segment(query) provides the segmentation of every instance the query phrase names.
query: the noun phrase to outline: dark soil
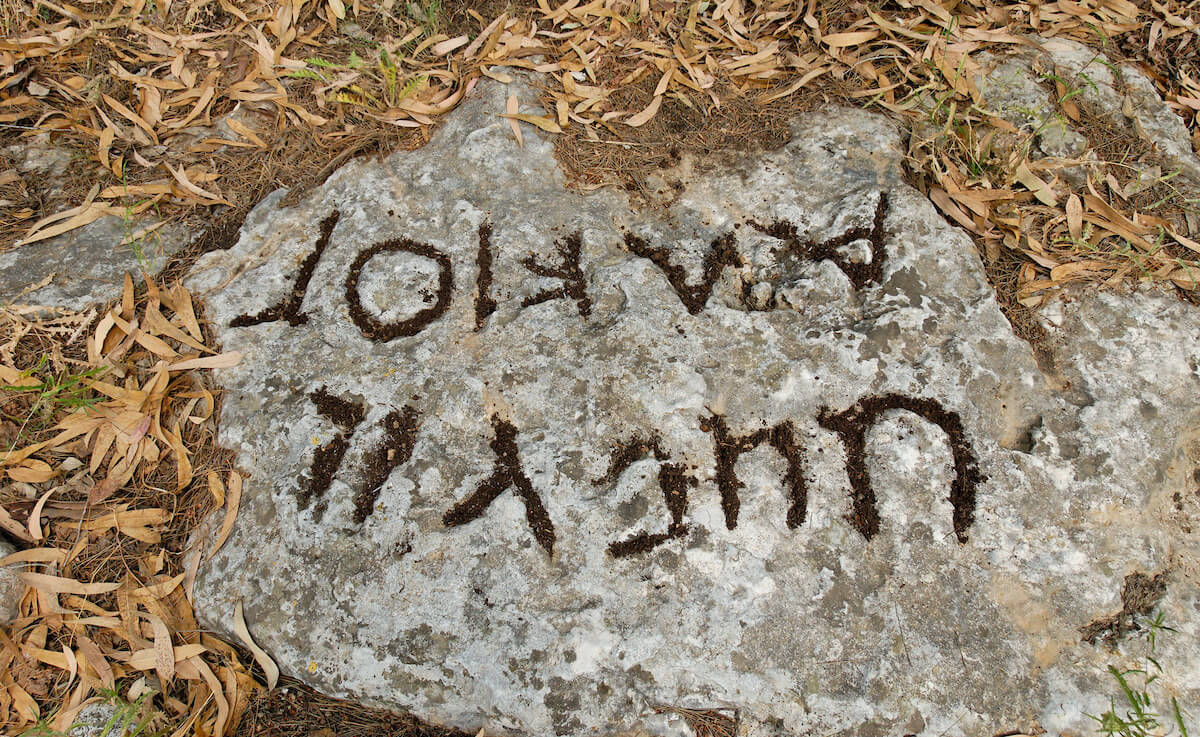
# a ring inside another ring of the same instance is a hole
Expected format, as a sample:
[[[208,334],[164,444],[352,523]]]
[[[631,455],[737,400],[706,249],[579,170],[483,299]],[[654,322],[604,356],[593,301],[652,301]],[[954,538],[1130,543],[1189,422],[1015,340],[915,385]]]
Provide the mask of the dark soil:
[[[668,457],[661,448],[660,437],[654,436],[650,438],[634,437],[627,441],[617,443],[611,452],[609,467],[605,475],[594,480],[594,485],[600,485],[615,482],[624,471],[636,461],[651,454],[660,462]]]
[[[889,200],[886,192],[881,192],[871,227],[858,226],[840,235],[826,240],[818,244],[799,237],[797,227],[788,221],[778,221],[767,226],[754,224],[761,232],[784,241],[788,250],[794,257],[815,262],[825,260],[833,261],[846,275],[856,289],[860,290],[872,283],[878,284],[882,281],[884,263],[886,256],[884,223],[889,210]],[[867,263],[860,263],[849,260],[840,253],[838,249],[858,240],[868,240],[871,248],[871,260]]]
[[[739,491],[745,486],[736,475],[736,464],[741,454],[753,450],[766,441],[775,448],[787,463],[784,481],[785,490],[791,503],[787,513],[787,524],[792,530],[803,523],[806,517],[807,495],[807,481],[804,475],[805,467],[805,450],[796,442],[794,425],[788,420],[770,428],[763,428],[746,435],[730,435],[724,416],[715,415],[701,419],[700,427],[713,435],[716,464],[716,480],[728,530],[736,529],[740,505]]]
[[[291,326],[299,326],[308,322],[308,315],[300,310],[315,269],[329,242],[340,215],[336,210],[319,223],[319,236],[315,248],[303,261],[296,281],[290,293],[279,302],[254,316],[246,314],[237,317],[230,323],[230,327],[244,327],[285,319]]]
[[[628,250],[638,256],[649,259],[660,268],[690,314],[697,314],[703,310],[723,269],[727,266],[739,266],[743,263],[735,247],[735,235],[731,232],[714,240],[704,258],[701,278],[697,284],[688,285],[686,269],[670,262],[671,250],[660,246],[654,246],[634,234],[626,233],[625,240]]]
[[[339,398],[330,394],[322,387],[312,392],[309,396],[316,406],[319,413],[334,423],[341,432],[328,442],[314,451],[310,483],[298,493],[298,502],[301,509],[306,508],[314,499],[321,500],[329,488],[349,446],[349,442],[355,430],[365,417],[365,410],[362,404]],[[318,516],[323,510],[323,506],[317,509]]]
[[[376,342],[386,342],[399,337],[409,337],[417,334],[449,309],[453,290],[453,269],[449,257],[432,246],[405,238],[379,242],[361,252],[351,264],[345,283],[345,292],[351,318],[365,336]],[[363,268],[374,256],[386,252],[407,252],[435,261],[439,267],[438,287],[435,304],[421,310],[409,318],[391,323],[384,323],[369,314],[362,305],[358,285]]]
[[[526,298],[522,304],[527,307],[562,298],[569,298],[576,301],[579,314],[586,320],[591,312],[591,301],[586,289],[586,283],[580,263],[582,245],[581,232],[577,232],[555,243],[560,259],[560,266],[550,267],[537,263],[531,254],[520,262],[529,270],[538,276],[561,279],[565,284],[557,289],[546,290]]]
[[[477,289],[475,304],[475,318],[476,330],[481,329],[489,316],[496,310],[497,304],[490,292],[493,281],[491,243],[492,226],[489,222],[481,224],[478,231],[479,243],[477,260],[478,272],[476,285]]]
[[[474,737],[474,735],[457,730],[428,724],[411,715],[366,707],[359,704],[322,695],[294,679],[283,678],[278,689],[263,694],[250,703],[236,733],[238,737]]]
[[[417,409],[406,405],[402,411],[391,411],[383,421],[384,435],[382,443],[365,458],[363,487],[355,499],[354,522],[361,524],[374,512],[374,506],[382,488],[393,469],[409,461],[415,445],[419,414]]]
[[[593,482],[598,485],[615,482],[624,471],[637,460],[652,454],[660,463],[657,477],[671,520],[665,533],[638,533],[623,541],[615,541],[608,546],[607,551],[613,558],[621,558],[647,552],[669,540],[684,537],[689,529],[683,521],[688,505],[688,489],[696,487],[697,481],[683,465],[667,462],[670,456],[663,451],[657,436],[649,439],[635,437],[614,447],[607,473]]]
[[[865,461],[866,452],[865,441],[866,432],[884,412],[896,409],[906,410],[938,425],[947,434],[954,461],[955,474],[949,499],[953,507],[953,526],[959,543],[967,542],[968,531],[974,520],[977,487],[988,478],[978,470],[976,457],[966,438],[959,415],[945,409],[935,400],[894,394],[866,397],[843,412],[835,413],[822,407],[818,420],[821,426],[838,433],[846,450],[846,467],[852,489],[852,509],[847,518],[868,541],[878,532],[880,523],[875,495]]]
[[[1099,618],[1080,628],[1082,641],[1092,644],[1102,643],[1108,649],[1115,649],[1118,641],[1131,633],[1141,631],[1141,625],[1137,622],[1137,618],[1150,616],[1155,608],[1166,594],[1167,572],[1163,571],[1151,576],[1141,572],[1134,572],[1125,577],[1121,595],[1122,601],[1122,610],[1112,616]]]
[[[480,518],[493,501],[507,489],[512,486],[525,504],[527,522],[536,540],[548,554],[552,555],[556,536],[553,525],[545,507],[522,468],[516,443],[517,429],[509,422],[494,415],[490,418],[496,435],[489,445],[498,457],[492,475],[483,481],[473,493],[446,512],[443,518],[443,524],[448,527],[462,525]]]

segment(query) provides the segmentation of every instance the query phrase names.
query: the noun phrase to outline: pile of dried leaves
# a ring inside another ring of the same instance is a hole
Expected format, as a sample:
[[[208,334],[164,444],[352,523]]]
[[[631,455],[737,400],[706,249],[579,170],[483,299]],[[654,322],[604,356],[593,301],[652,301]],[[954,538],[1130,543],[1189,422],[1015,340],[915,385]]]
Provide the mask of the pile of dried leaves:
[[[582,189],[617,183],[638,192],[648,174],[687,153],[780,144],[794,113],[832,101],[880,110],[912,131],[908,162],[913,181],[949,217],[974,234],[1004,308],[1025,337],[1038,337],[1027,312],[1063,284],[1142,280],[1172,285],[1193,299],[1200,295],[1199,185],[1162,171],[1146,183],[1157,162],[1137,137],[1092,119],[1052,69],[1044,78],[1066,121],[1090,135],[1086,162],[1030,159],[1029,136],[997,116],[974,82],[981,54],[1028,48],[1031,35],[1072,38],[1141,68],[1200,143],[1200,0],[895,0],[877,3],[804,0],[484,0],[153,0],[0,1],[0,250],[58,235],[111,215],[137,223],[129,238],[143,237],[170,220],[228,210],[235,219],[275,186],[312,184],[354,154],[414,145],[484,77],[506,81],[519,69],[540,72],[542,115],[527,114],[514,96],[504,112],[517,139],[528,125],[557,136],[556,153]],[[210,349],[190,297],[180,286],[135,291],[129,282],[119,303],[101,312],[46,314],[12,306],[0,316],[0,476],[0,527],[26,547],[2,563],[20,563],[29,589],[19,618],[0,636],[0,719],[19,731],[49,714],[60,730],[86,699],[115,689],[132,702],[143,698],[175,734],[228,735],[258,684],[238,650],[197,630],[190,603],[195,570],[227,534],[237,509],[241,478],[213,443],[216,401],[206,370],[237,360]],[[19,162],[24,151],[63,148],[75,156],[66,181],[51,182]],[[207,544],[193,534],[199,519],[223,506],[225,525]],[[1083,178],[1063,175],[1066,163],[1084,166]],[[274,666],[252,647],[265,673]]]
[[[229,735],[253,692],[261,688],[235,648],[198,630],[190,602],[197,567],[226,540],[238,510],[242,479],[214,444],[213,419],[218,404],[204,371],[234,365],[241,357],[209,349],[189,293],[178,285],[163,290],[151,282],[137,295],[128,277],[121,300],[108,310],[52,314],[21,307],[0,310],[0,474],[0,527],[26,547],[3,559],[28,586],[17,618],[0,631],[0,720],[13,735],[38,723],[66,731],[85,702],[105,694],[148,705],[144,715],[154,728],[172,727],[174,734]],[[223,523],[212,541],[191,534],[202,516],[224,507]],[[262,665],[272,675],[274,666],[264,658]]]
[[[126,217],[152,211],[164,218],[229,203],[241,212],[271,184],[317,180],[352,152],[420,138],[483,77],[508,80],[515,68],[543,73],[545,115],[521,114],[514,98],[507,112],[517,136],[523,123],[561,136],[560,157],[584,187],[620,182],[635,190],[650,168],[674,162],[681,152],[779,142],[786,134],[787,115],[827,100],[870,106],[930,135],[914,136],[910,164],[915,178],[942,211],[976,235],[994,271],[994,280],[1010,279],[1009,301],[1037,306],[1051,289],[1073,281],[1116,282],[1127,277],[1169,283],[1193,294],[1200,285],[1200,246],[1188,235],[1197,225],[1198,194],[1163,171],[1159,187],[1143,187],[1146,166],[1131,166],[1128,135],[1097,141],[1085,186],[1058,177],[1063,161],[1033,161],[1015,128],[990,112],[973,80],[980,52],[1029,47],[1031,35],[1073,38],[1140,65],[1178,115],[1200,136],[1200,1],[1104,0],[999,3],[988,0],[899,0],[883,3],[764,0],[604,0],[455,2],[451,0],[275,0],[171,2],[81,0],[75,5],[36,0],[36,14],[9,14],[10,35],[0,43],[0,118],[10,139],[47,133],[88,161],[61,195],[75,198],[49,217],[41,217],[54,198],[14,168],[0,174],[6,197],[0,232],[28,244],[112,214]],[[1089,130],[1085,115],[1061,88],[1062,111],[1071,122]],[[262,174],[263,156],[283,177]],[[310,144],[297,146],[295,131],[305,131]]]

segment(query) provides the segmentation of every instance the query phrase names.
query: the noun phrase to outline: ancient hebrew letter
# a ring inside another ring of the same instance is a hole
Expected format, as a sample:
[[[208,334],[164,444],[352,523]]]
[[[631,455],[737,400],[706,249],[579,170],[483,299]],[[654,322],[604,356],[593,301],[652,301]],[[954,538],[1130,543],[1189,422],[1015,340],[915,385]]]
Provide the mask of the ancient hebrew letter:
[[[704,258],[701,278],[697,284],[689,285],[685,268],[670,263],[670,253],[667,249],[652,245],[643,239],[632,234],[626,234],[625,240],[628,250],[638,256],[648,258],[660,268],[690,314],[697,314],[703,310],[723,269],[727,266],[741,265],[742,261],[735,247],[735,235],[731,232],[714,240]]]
[[[306,509],[315,497],[319,502],[316,513],[319,517],[324,511],[323,495],[329,488],[349,446],[350,439],[365,416],[364,406],[332,395],[323,387],[312,392],[309,397],[317,407],[318,413],[330,420],[340,431],[334,438],[314,451],[310,483],[297,495],[300,509]]]
[[[378,243],[362,251],[351,265],[345,283],[346,294],[351,318],[367,338],[377,342],[386,342],[399,337],[409,337],[417,334],[449,309],[453,287],[453,271],[450,259],[431,245],[401,238]],[[439,278],[435,304],[419,311],[411,317],[391,323],[384,323],[369,314],[363,306],[358,288],[363,268],[374,256],[387,252],[406,252],[432,260],[439,265]]]
[[[285,319],[291,326],[298,326],[307,323],[308,315],[300,310],[315,269],[329,242],[335,226],[340,216],[339,212],[335,210],[319,224],[319,236],[315,248],[303,261],[295,284],[291,291],[277,303],[253,316],[246,314],[237,317],[229,323],[231,327],[244,327]]]
[[[938,425],[946,433],[953,456],[955,472],[949,499],[953,508],[953,525],[958,541],[964,544],[968,538],[968,531],[974,520],[977,486],[987,479],[978,469],[976,457],[966,439],[959,414],[945,410],[936,400],[911,397],[898,394],[864,397],[858,403],[839,413],[822,408],[819,418],[820,425],[838,433],[845,448],[847,469],[852,491],[852,509],[847,518],[868,541],[879,531],[879,520],[875,495],[865,463],[865,434],[881,414],[892,409],[906,410]]]
[[[555,289],[546,290],[526,298],[522,304],[527,307],[562,298],[569,298],[575,300],[580,316],[586,320],[591,313],[591,301],[586,289],[586,284],[581,268],[580,261],[582,244],[580,231],[555,242],[560,261],[560,266],[550,267],[537,263],[531,255],[522,260],[522,264],[530,271],[540,276],[561,279],[564,285]]]
[[[442,523],[449,528],[477,520],[494,500],[512,486],[525,505],[527,521],[537,542],[552,556],[556,536],[553,525],[543,504],[523,470],[520,462],[516,441],[517,429],[509,422],[493,414],[491,421],[495,435],[490,445],[497,458],[492,475],[483,481],[473,493],[446,512]]]
[[[683,522],[688,503],[688,489],[696,486],[697,480],[686,472],[685,467],[680,464],[668,463],[669,455],[662,450],[658,438],[644,439],[634,438],[626,442],[617,444],[612,453],[609,468],[605,476],[595,480],[596,485],[615,482],[635,461],[652,454],[659,463],[658,482],[671,518],[666,531],[662,533],[638,533],[623,541],[615,541],[608,546],[608,553],[616,559],[648,551],[670,539],[683,537],[687,532],[687,527]]]
[[[829,239],[818,244],[800,237],[794,224],[784,221],[778,221],[768,226],[757,226],[762,232],[784,241],[787,247],[797,258],[813,261],[829,260],[835,263],[856,289],[862,289],[870,283],[878,283],[882,280],[886,249],[884,245],[884,224],[889,208],[888,194],[881,191],[871,227],[855,227],[838,236]],[[871,259],[869,263],[859,263],[846,258],[838,249],[858,240],[867,240],[871,250]]]
[[[475,319],[476,331],[480,330],[487,319],[496,309],[497,304],[490,293],[491,286],[493,279],[492,266],[491,239],[492,227],[490,223],[484,222],[478,229],[479,242],[477,260],[477,273],[475,307]]]
[[[415,445],[418,420],[418,412],[410,406],[405,406],[402,411],[392,411],[383,420],[384,436],[382,442],[364,458],[364,486],[355,499],[354,522],[361,523],[374,512],[374,505],[385,482],[393,469],[409,461]]]
[[[746,435],[734,436],[730,434],[724,416],[714,415],[700,420],[701,429],[712,434],[715,446],[716,478],[728,530],[736,529],[740,505],[739,490],[745,487],[736,474],[736,465],[740,454],[751,451],[766,441],[781,455],[787,464],[783,484],[790,502],[786,519],[789,528],[794,529],[804,522],[806,515],[807,487],[804,475],[805,463],[804,451],[796,441],[794,427],[790,421],[785,421],[770,428],[763,428]]]

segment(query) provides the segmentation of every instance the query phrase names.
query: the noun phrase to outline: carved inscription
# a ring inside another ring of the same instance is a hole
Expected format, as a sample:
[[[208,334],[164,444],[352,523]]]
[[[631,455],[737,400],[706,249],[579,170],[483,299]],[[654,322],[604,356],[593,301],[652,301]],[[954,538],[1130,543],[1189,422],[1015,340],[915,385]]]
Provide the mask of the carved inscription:
[[[851,487],[851,511],[845,517],[868,542],[878,533],[880,524],[875,495],[866,466],[865,434],[886,410],[907,410],[941,427],[948,437],[956,471],[949,498],[953,508],[953,526],[959,543],[966,543],[974,517],[976,488],[986,480],[965,437],[960,417],[931,399],[890,394],[866,397],[841,413],[822,408],[818,424],[837,433],[846,449],[846,468]],[[732,435],[723,416],[699,417],[700,428],[713,436],[716,483],[727,529],[736,530],[744,485],[735,473],[739,457],[765,443],[777,451],[786,463],[782,484],[788,503],[785,522],[793,530],[806,521],[807,503],[806,459],[791,420],[743,435]],[[551,556],[558,536],[544,503],[521,466],[516,440],[518,431],[513,424],[494,415],[490,418],[494,436],[489,445],[496,457],[492,473],[474,491],[443,514],[443,525],[453,528],[478,520],[502,493],[511,487],[524,504],[526,520],[537,543]],[[616,559],[647,552],[688,532],[685,519],[691,490],[697,488],[698,481],[683,464],[672,462],[658,436],[632,438],[613,446],[608,471],[592,483],[597,485],[612,484],[636,461],[652,456],[659,464],[657,479],[670,518],[664,532],[640,532],[608,545],[608,553]],[[366,415],[361,404],[335,397],[322,388],[309,394],[321,415],[331,420],[341,432],[314,452],[311,482],[297,495],[300,508],[307,508],[314,499],[320,501],[314,512],[320,517],[326,507],[323,498],[347,451],[350,439]],[[408,405],[400,411],[392,411],[384,418],[384,436],[379,446],[366,455],[363,487],[355,499],[355,521],[362,524],[373,512],[380,490],[393,469],[409,461],[415,444],[419,415]]]
[[[497,458],[492,475],[483,481],[472,494],[452,507],[443,517],[443,524],[448,527],[463,525],[481,517],[491,503],[511,486],[524,503],[527,521],[535,538],[548,554],[552,555],[556,534],[552,523],[543,503],[522,468],[516,443],[517,429],[509,422],[493,414],[491,421],[495,435],[490,445]]]
[[[668,281],[689,313],[698,314],[703,310],[723,269],[727,266],[740,266],[743,262],[735,246],[734,233],[730,233],[713,240],[704,258],[700,280],[694,284],[688,284],[686,270],[681,266],[671,263],[669,250],[659,246],[654,246],[634,234],[626,234],[625,241],[628,250],[636,255],[649,259],[662,270]]]
[[[616,559],[649,551],[670,539],[683,537],[688,529],[683,520],[688,504],[688,490],[698,485],[696,479],[680,464],[668,462],[670,456],[662,450],[660,440],[656,437],[650,439],[634,438],[623,443],[618,443],[612,452],[609,468],[605,476],[595,480],[596,485],[616,482],[620,475],[635,462],[651,454],[659,462],[658,481],[670,518],[666,531],[661,533],[638,533],[623,541],[615,541],[608,546],[608,553]]]
[[[449,310],[453,289],[453,266],[449,257],[430,244],[399,237],[375,244],[357,254],[345,279],[345,292],[351,318],[366,338],[380,343],[417,334]],[[842,270],[857,290],[881,281],[886,254],[884,224],[889,209],[887,192],[881,192],[871,226],[855,226],[842,234],[819,243],[801,237],[795,224],[780,220],[766,226],[752,223],[758,230],[785,242],[785,252],[796,258],[814,261],[831,260]],[[434,304],[403,320],[385,323],[371,315],[362,304],[359,287],[362,271],[374,256],[389,252],[406,252],[432,260],[438,265],[438,284]],[[672,262],[670,249],[652,244],[631,232],[625,235],[625,246],[632,254],[649,259],[660,268],[689,314],[702,313],[725,267],[745,265],[737,249],[735,235],[732,231],[713,240],[704,256],[699,281],[689,283],[685,267]],[[559,265],[539,264],[531,254],[519,262],[536,276],[561,280],[563,285],[527,296],[521,303],[525,308],[559,298],[574,300],[579,314],[586,321],[593,307],[581,265],[582,235],[577,232],[555,242]],[[336,210],[321,221],[316,246],[303,262],[292,290],[276,304],[253,316],[243,314],[230,322],[231,327],[245,327],[284,319],[294,327],[307,323],[308,315],[300,310],[316,266],[328,246],[340,214]],[[485,221],[478,229],[476,292],[474,306],[476,331],[481,329],[498,305],[491,293],[493,279],[492,224]],[[859,239],[869,242],[872,256],[868,263],[853,261],[838,250]]]
[[[966,439],[960,417],[955,413],[946,410],[934,400],[893,394],[863,398],[849,408],[837,414],[823,407],[818,419],[820,425],[838,433],[845,448],[847,470],[852,490],[852,509],[847,518],[868,541],[879,531],[879,520],[875,495],[865,461],[865,434],[884,412],[895,409],[906,410],[938,425],[947,434],[954,461],[955,474],[949,499],[953,508],[953,525],[958,541],[965,544],[974,518],[976,487],[987,479],[978,469],[975,455]]]
[[[320,222],[319,233],[315,248],[303,261],[295,284],[290,292],[279,302],[254,316],[244,314],[235,318],[230,323],[231,327],[245,327],[273,321],[284,320],[294,327],[308,323],[308,315],[301,311],[302,304],[315,269],[322,255],[328,246],[335,226],[341,215],[336,210]]]
[[[828,259],[836,264],[856,289],[862,289],[871,283],[881,283],[886,252],[884,244],[884,224],[889,208],[889,200],[886,192],[881,191],[871,227],[854,227],[842,234],[819,243],[800,237],[796,225],[786,221],[777,221],[768,226],[755,225],[761,232],[784,241],[787,248],[795,257],[815,262]],[[853,262],[838,250],[857,240],[866,240],[870,244],[871,258],[868,263]]]
[[[325,507],[324,494],[328,490],[349,446],[350,439],[365,417],[365,409],[361,404],[340,398],[328,393],[322,386],[308,396],[317,407],[318,413],[330,420],[340,431],[335,437],[314,451],[310,482],[300,493],[298,501],[301,508],[306,508],[314,499],[318,501],[316,516],[323,514]]]
[[[396,338],[416,335],[449,309],[453,287],[453,271],[450,258],[430,245],[402,238],[378,243],[362,251],[351,264],[345,283],[346,296],[352,321],[359,327],[365,337],[377,342],[387,342]],[[419,311],[409,318],[386,324],[370,315],[362,305],[358,287],[363,268],[374,256],[387,252],[405,252],[433,260],[439,267],[438,287],[435,304]]]
[[[804,475],[805,459],[803,450],[796,441],[794,427],[790,421],[785,421],[770,428],[763,428],[747,435],[734,436],[730,434],[724,416],[714,415],[700,420],[701,429],[712,434],[715,446],[716,478],[727,528],[731,530],[736,528],[741,503],[739,491],[745,487],[736,474],[736,464],[741,454],[753,450],[765,442],[775,449],[786,461],[786,469],[783,481],[784,489],[790,502],[786,518],[788,527],[794,529],[805,521],[807,508],[807,483]]]
[[[405,406],[402,411],[392,411],[384,418],[383,425],[384,435],[380,445],[368,453],[364,461],[364,480],[363,487],[355,499],[354,522],[363,523],[374,511],[374,506],[383,485],[394,468],[407,462],[410,458],[415,445],[418,422],[418,412],[410,406]]]
[[[454,287],[452,259],[431,245],[404,238],[381,241],[359,252],[350,266],[344,282],[350,317],[365,337],[378,343],[416,335],[450,310]],[[865,397],[840,413],[822,407],[818,424],[837,433],[844,447],[852,500],[846,518],[868,542],[881,528],[876,499],[866,464],[866,434],[885,411],[903,409],[938,425],[947,435],[956,470],[950,491],[955,535],[964,544],[974,520],[976,487],[984,481],[958,415],[931,399],[888,394]],[[737,528],[744,486],[735,469],[741,456],[766,444],[780,455],[786,464],[781,483],[786,503],[786,524],[794,530],[807,518],[807,458],[792,420],[738,435],[731,432],[723,415],[698,418],[700,429],[712,436],[716,485],[728,531]],[[526,521],[536,542],[552,557],[557,534],[546,507],[521,466],[514,423],[493,414],[491,448],[495,456],[492,472],[470,495],[454,504],[442,517],[445,527],[456,527],[480,520],[493,502],[510,487],[524,504]],[[636,461],[652,456],[658,463],[657,479],[669,517],[662,532],[641,531],[607,545],[607,553],[616,559],[643,553],[687,534],[686,516],[691,492],[699,482],[686,466],[672,461],[658,435],[632,438],[613,446],[608,471],[594,484],[614,484]],[[756,228],[784,242],[784,252],[797,260],[832,260],[858,290],[881,282],[886,255],[884,225],[890,208],[887,193],[881,193],[870,226],[857,226],[819,243],[800,236],[797,226],[783,220]],[[432,260],[438,267],[437,290],[425,298],[431,304],[405,319],[385,323],[365,310],[359,288],[363,270],[375,256],[397,251]],[[689,283],[685,267],[672,262],[672,251],[627,233],[624,244],[631,253],[651,260],[661,270],[688,313],[701,314],[725,268],[744,266],[733,231],[713,240],[703,258],[699,280]],[[317,502],[313,512],[319,519],[326,507],[325,496],[346,455],[351,440],[367,413],[362,403],[334,396],[322,387],[308,394],[318,411],[338,428],[335,437],[314,451],[310,478],[296,496],[302,510]],[[354,521],[361,524],[370,517],[389,473],[411,459],[420,423],[418,410],[407,406],[389,412],[383,419],[381,441],[363,455],[362,486],[354,498]],[[562,282],[524,298],[521,306],[528,307],[559,299],[572,300],[580,317],[587,321],[593,308],[582,266],[582,234],[578,231],[555,241],[556,264],[540,263],[531,253],[519,261],[533,275]],[[315,247],[303,260],[291,291],[277,303],[253,316],[241,315],[230,323],[235,328],[283,320],[296,327],[309,320],[301,308],[315,269],[327,249],[340,215],[336,210],[321,221]],[[492,224],[479,225],[474,323],[480,331],[499,306],[491,294],[493,279]],[[870,243],[870,262],[861,263],[847,257],[840,250],[858,239]]]
[[[309,397],[316,406],[319,414],[333,422],[340,432],[335,437],[314,451],[309,483],[298,493],[298,506],[304,510],[316,499],[314,514],[320,519],[328,505],[324,497],[341,466],[353,436],[367,414],[361,403],[340,398],[329,393],[324,386],[310,393]],[[383,420],[384,436],[379,446],[368,452],[365,458],[363,487],[355,498],[354,522],[362,524],[374,511],[374,506],[383,485],[394,468],[408,461],[415,444],[418,414],[414,408],[407,406],[402,411],[391,411]]]
[[[591,301],[586,289],[586,285],[580,263],[582,244],[581,233],[577,232],[555,243],[560,260],[560,266],[550,267],[537,263],[532,255],[526,257],[521,262],[527,269],[539,276],[559,279],[564,282],[562,286],[555,289],[549,289],[528,297],[521,304],[527,307],[562,298],[569,298],[575,300],[579,315],[586,320],[591,312]]]

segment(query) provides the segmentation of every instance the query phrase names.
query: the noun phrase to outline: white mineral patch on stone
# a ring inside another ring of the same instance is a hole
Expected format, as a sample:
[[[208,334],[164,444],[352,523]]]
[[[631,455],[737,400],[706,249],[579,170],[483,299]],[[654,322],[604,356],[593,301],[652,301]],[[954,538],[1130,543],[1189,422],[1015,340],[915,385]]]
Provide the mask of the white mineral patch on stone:
[[[1053,366],[1039,367],[999,311],[970,240],[902,181],[899,133],[876,115],[833,108],[802,118],[786,147],[701,172],[681,164],[683,192],[669,209],[637,212],[621,193],[569,191],[546,138],[526,126],[522,149],[500,115],[513,89],[481,83],[422,150],[348,164],[293,208],[280,208],[278,192],[252,211],[234,248],[204,257],[192,275],[224,348],[245,353],[242,363],[223,372],[222,441],[250,474],[234,534],[196,582],[196,608],[204,626],[224,631],[240,598],[255,637],[287,671],[321,688],[467,729],[542,735],[613,734],[667,724],[654,705],[738,706],[745,735],[848,734],[984,735],[1034,726],[1081,735],[1118,691],[1106,667],[1137,654],[1136,637],[1121,655],[1081,641],[1079,627],[1120,610],[1124,576],[1170,570],[1163,612],[1172,627],[1161,684],[1194,711],[1200,699],[1200,598],[1197,594],[1200,324],[1193,307],[1156,293],[1089,296],[1062,306]],[[931,401],[958,416],[981,473],[972,524],[956,531],[949,494],[957,470],[945,432],[930,420],[896,409],[866,428],[866,465],[877,500],[878,532],[868,540],[853,517],[846,442],[822,417],[888,392]],[[764,433],[735,463],[740,508],[732,530],[717,482],[716,418],[732,437]],[[373,459],[388,458],[384,423],[409,408],[414,423],[375,499],[360,500]],[[319,238],[319,222],[340,213],[292,319],[240,320],[286,302]],[[771,444],[787,424],[802,455],[807,509],[789,526],[788,464]],[[378,253],[359,279],[362,315],[352,312],[345,285],[351,264],[366,248],[400,238],[437,250]],[[350,435],[324,495],[301,503],[314,486],[314,463]],[[426,326],[376,341],[369,320],[392,324],[444,305]],[[606,479],[615,448],[636,438],[648,446],[616,479]],[[713,243],[731,248],[706,300],[698,286]],[[857,271],[872,248],[851,231],[871,232],[879,211],[879,274]],[[481,240],[491,253],[493,310],[479,298]],[[365,414],[358,425],[311,398],[321,389]],[[675,526],[659,479],[686,491],[688,506]],[[612,546],[643,533],[658,545],[616,558]],[[842,250],[817,262],[795,256],[806,242]],[[579,280],[561,262],[577,233]],[[439,294],[440,254],[454,281],[444,304]],[[668,258],[635,253],[637,238]]]

